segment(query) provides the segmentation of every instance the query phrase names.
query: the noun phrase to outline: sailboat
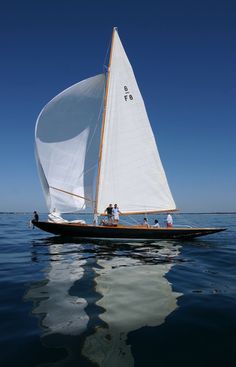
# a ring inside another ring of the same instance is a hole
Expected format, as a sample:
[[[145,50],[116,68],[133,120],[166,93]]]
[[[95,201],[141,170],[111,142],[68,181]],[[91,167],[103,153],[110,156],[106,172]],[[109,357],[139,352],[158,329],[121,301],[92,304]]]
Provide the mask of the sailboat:
[[[114,27],[112,35],[110,50],[109,64],[106,72],[86,79],[70,87],[59,94],[48,103],[40,113],[36,123],[35,134],[35,153],[38,170],[49,213],[49,221],[38,221],[33,224],[44,231],[58,235],[75,236],[80,238],[117,239],[139,239],[148,240],[186,238],[205,235],[225,230],[221,228],[154,228],[140,225],[98,224],[98,217],[104,214],[105,208],[111,203],[117,203],[123,215],[159,213],[176,211],[176,206],[169,187],[142,97],[131,66],[118,34],[118,30]],[[94,220],[92,224],[87,224],[83,220],[69,221],[62,217],[62,213],[78,213],[94,213]]]

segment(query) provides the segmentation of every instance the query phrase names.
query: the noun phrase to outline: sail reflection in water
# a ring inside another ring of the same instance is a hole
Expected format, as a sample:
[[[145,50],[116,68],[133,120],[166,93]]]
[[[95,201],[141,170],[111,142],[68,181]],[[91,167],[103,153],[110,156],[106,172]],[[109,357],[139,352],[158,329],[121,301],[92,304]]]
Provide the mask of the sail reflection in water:
[[[86,359],[99,366],[133,366],[135,360],[127,341],[128,333],[146,326],[157,326],[162,324],[167,316],[176,309],[179,293],[173,292],[171,285],[167,280],[165,276],[176,261],[175,258],[178,254],[178,246],[166,242],[164,247],[157,246],[128,245],[96,244],[49,244],[50,260],[50,265],[45,273],[47,280],[46,285],[32,286],[25,297],[38,302],[32,313],[40,314],[42,318],[43,336],[50,334],[50,345],[58,346],[52,340],[54,334],[61,334],[65,336],[76,336],[79,340],[72,343],[70,339],[60,339],[60,346],[66,346],[69,357],[62,362],[64,367],[73,361],[80,362]],[[70,296],[71,289],[76,283],[77,296]],[[91,282],[91,273],[93,277]]]
[[[133,366],[134,361],[131,351],[131,346],[127,345],[127,336],[129,332],[133,331],[145,326],[157,326],[163,323],[168,315],[176,309],[177,305],[176,299],[180,294],[172,291],[172,287],[164,276],[169,271],[173,264],[169,262],[177,253],[177,249],[171,246],[159,250],[143,248],[132,254],[133,258],[126,257],[122,258],[114,258],[106,260],[97,260],[102,269],[96,270],[97,275],[96,280],[97,285],[96,289],[103,297],[96,303],[106,310],[100,317],[107,324],[107,328],[99,327],[95,333],[86,339],[83,350],[83,354],[100,366]]]
[[[62,244],[57,244],[49,246],[50,258],[50,266],[45,270],[46,284],[34,286],[27,292],[26,299],[31,299],[37,302],[38,306],[34,308],[33,313],[43,315],[41,323],[44,335],[53,334],[77,335],[83,332],[86,328],[88,321],[88,317],[84,310],[87,305],[87,303],[85,299],[69,295],[69,291],[72,285],[81,278],[83,277],[83,266],[86,262],[85,260],[81,260],[79,255],[70,252],[66,253]]]

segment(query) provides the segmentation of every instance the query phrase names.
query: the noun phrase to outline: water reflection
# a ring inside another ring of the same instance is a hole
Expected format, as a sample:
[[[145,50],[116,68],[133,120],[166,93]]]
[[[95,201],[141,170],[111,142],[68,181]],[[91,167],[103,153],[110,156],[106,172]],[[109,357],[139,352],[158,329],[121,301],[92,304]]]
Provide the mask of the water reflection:
[[[44,335],[54,334],[77,335],[83,332],[86,328],[88,321],[88,317],[84,310],[87,305],[87,301],[83,298],[70,295],[68,292],[72,285],[77,281],[82,278],[84,272],[83,267],[86,262],[86,260],[81,259],[79,254],[64,252],[64,244],[52,244],[48,247],[49,255],[49,263],[45,270],[45,280],[31,287],[28,291],[25,298],[34,301],[37,305],[32,312],[37,315],[41,315],[41,324]],[[35,259],[35,247],[33,255]]]
[[[167,280],[165,276],[177,260],[180,247],[171,242],[163,242],[152,244],[116,244],[101,242],[87,243],[71,241],[64,242],[59,238],[55,237],[36,242],[32,247],[32,261],[45,261],[45,255],[47,258],[44,282],[31,286],[27,293],[26,298],[35,301],[35,306],[32,312],[41,317],[42,337],[57,335],[78,337],[76,345],[80,347],[80,351],[75,353],[75,343],[70,344],[69,339],[64,342],[71,360],[79,362],[78,352],[82,359],[90,361],[101,367],[112,366],[133,366],[134,362],[131,350],[131,346],[127,344],[127,337],[128,333],[146,326],[157,326],[163,323],[168,315],[176,309],[179,293],[173,292],[171,284]],[[63,361],[64,366],[69,365],[69,359]],[[44,258],[42,254],[42,247],[44,251]]]
[[[133,366],[134,361],[131,351],[131,347],[126,342],[128,333],[146,326],[157,326],[163,323],[165,319],[177,306],[176,300],[179,294],[173,292],[171,286],[164,276],[171,269],[173,257],[177,255],[178,251],[176,247],[168,246],[164,248],[140,248],[133,251],[130,257],[103,259],[98,259],[97,262],[101,269],[96,269],[96,289],[103,297],[96,303],[106,311],[99,316],[106,323],[106,327],[98,327],[93,334],[86,338],[82,353],[88,358],[100,366]]]

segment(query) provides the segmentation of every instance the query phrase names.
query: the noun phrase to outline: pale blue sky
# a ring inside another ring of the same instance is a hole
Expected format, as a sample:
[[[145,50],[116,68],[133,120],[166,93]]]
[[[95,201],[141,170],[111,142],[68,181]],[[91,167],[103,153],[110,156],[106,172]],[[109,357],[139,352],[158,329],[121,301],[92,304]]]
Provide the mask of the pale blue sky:
[[[0,186],[0,211],[47,211],[37,172],[34,156],[34,130],[37,116],[45,104],[62,90],[83,79],[101,72],[114,25],[118,27],[120,36],[132,65],[145,102],[171,189],[178,208],[182,211],[236,211],[236,143],[236,72],[236,2],[231,0],[199,1],[179,0],[145,1],[140,4],[135,1],[119,1],[118,5],[109,1],[58,1],[22,1],[1,2],[0,23],[1,50],[0,65],[0,100],[1,141],[0,148],[1,177]]]

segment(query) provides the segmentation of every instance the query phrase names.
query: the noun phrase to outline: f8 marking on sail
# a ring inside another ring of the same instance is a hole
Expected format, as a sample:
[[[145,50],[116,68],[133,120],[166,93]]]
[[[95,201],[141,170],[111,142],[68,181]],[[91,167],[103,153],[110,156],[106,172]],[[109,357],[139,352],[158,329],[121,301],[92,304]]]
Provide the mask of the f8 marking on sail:
[[[124,86],[125,95],[124,96],[125,101],[128,101],[128,97],[130,100],[133,100],[133,97],[130,93],[127,86]]]

